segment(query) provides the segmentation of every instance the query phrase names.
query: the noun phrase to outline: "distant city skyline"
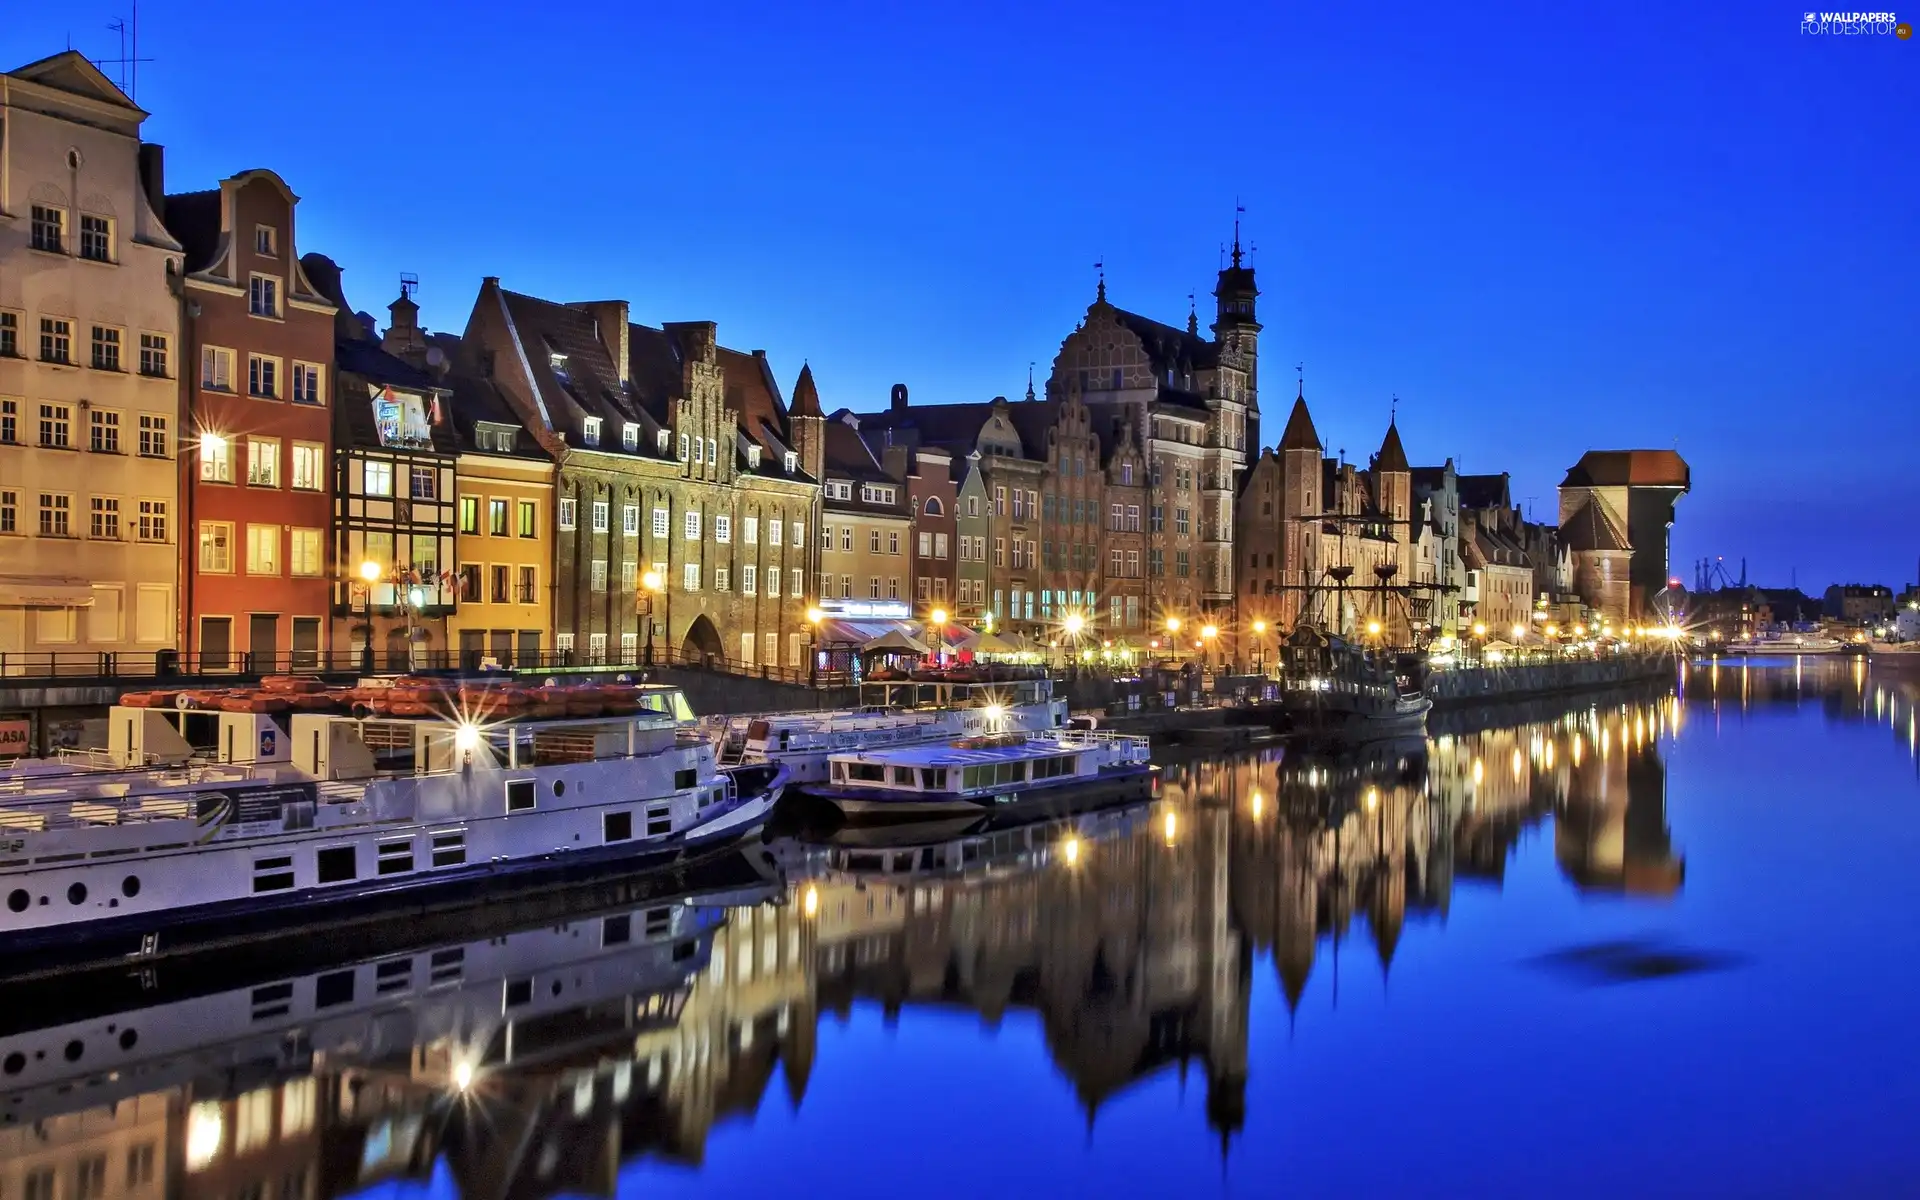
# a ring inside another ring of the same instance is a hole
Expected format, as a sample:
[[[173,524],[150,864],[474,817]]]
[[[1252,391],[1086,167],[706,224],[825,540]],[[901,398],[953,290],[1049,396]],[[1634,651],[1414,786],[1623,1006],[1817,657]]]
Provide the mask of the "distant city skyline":
[[[1588,448],[1679,448],[1695,472],[1675,525],[1673,573],[1691,586],[1694,559],[1720,556],[1761,584],[1911,581],[1920,542],[1904,540],[1920,446],[1898,426],[1920,392],[1920,361],[1898,349],[1920,325],[1920,288],[1899,246],[1920,217],[1920,176],[1906,122],[1920,107],[1920,46],[1893,38],[1804,35],[1798,13],[1709,5],[1658,14],[1553,12],[1466,21],[1407,6],[1246,16],[1206,27],[1142,5],[885,15],[878,7],[736,8],[725,19],[580,4],[530,25],[509,5],[477,3],[456,27],[405,23],[372,6],[305,13],[150,0],[141,11],[139,102],[153,114],[146,136],[168,146],[168,189],[203,188],[250,166],[277,170],[302,198],[302,246],[338,260],[353,304],[382,315],[403,270],[419,273],[423,323],[458,333],[485,275],[542,297],[631,300],[635,321],[716,320],[728,345],[766,348],[784,387],[808,361],[827,410],[881,408],[896,381],[920,403],[1018,397],[1046,368],[1093,296],[1100,261],[1114,302],[1178,325],[1193,293],[1206,324],[1217,260],[1240,203],[1261,286],[1263,443],[1275,441],[1301,364],[1327,450],[1361,461],[1380,441],[1393,399],[1412,460],[1513,474],[1513,496],[1550,520],[1560,477]],[[72,45],[99,61],[119,55],[113,0],[20,14],[0,37],[8,69]],[[245,26],[249,61],[291,64],[261,79],[218,69],[206,50]]]

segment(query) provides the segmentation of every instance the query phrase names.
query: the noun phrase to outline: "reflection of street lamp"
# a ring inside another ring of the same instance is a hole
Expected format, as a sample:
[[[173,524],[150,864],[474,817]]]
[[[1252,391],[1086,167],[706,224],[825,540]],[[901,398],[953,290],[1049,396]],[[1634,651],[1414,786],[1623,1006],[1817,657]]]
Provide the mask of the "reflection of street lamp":
[[[1253,629],[1255,636],[1255,668],[1256,674],[1264,674],[1264,638],[1268,627],[1264,620],[1254,620]]]
[[[944,629],[950,615],[942,608],[935,608],[930,614],[930,619],[935,628],[935,643],[934,647],[936,665],[944,660]]]
[[[1211,658],[1214,640],[1218,637],[1218,627],[1212,624],[1203,625],[1201,633],[1203,651],[1205,656],[1204,665],[1211,669]]]
[[[636,596],[636,608],[646,627],[645,657],[644,662],[647,669],[651,670],[654,663],[654,623],[652,617],[654,598],[663,588],[663,580],[659,572],[650,569],[641,575],[641,590]]]
[[[806,619],[809,624],[809,654],[810,684],[817,689],[818,681],[819,626],[824,617],[824,612],[818,606],[810,606],[806,611]],[[816,703],[820,702],[816,692]]]

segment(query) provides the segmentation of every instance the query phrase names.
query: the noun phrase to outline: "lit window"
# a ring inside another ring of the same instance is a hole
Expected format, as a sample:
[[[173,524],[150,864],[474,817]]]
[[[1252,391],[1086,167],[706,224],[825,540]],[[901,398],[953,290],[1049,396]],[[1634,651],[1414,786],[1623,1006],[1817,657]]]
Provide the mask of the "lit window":
[[[386,460],[376,460],[371,459],[363,461],[363,494],[371,496],[393,496],[393,462]]]
[[[33,204],[31,208],[31,246],[35,249],[57,253],[64,253],[65,211],[60,209]]]
[[[601,418],[595,417],[586,417],[583,423],[583,444],[590,447],[597,447],[600,443],[602,422]]]
[[[701,566],[696,563],[686,563],[683,569],[683,589],[690,593],[700,591],[701,575]]]

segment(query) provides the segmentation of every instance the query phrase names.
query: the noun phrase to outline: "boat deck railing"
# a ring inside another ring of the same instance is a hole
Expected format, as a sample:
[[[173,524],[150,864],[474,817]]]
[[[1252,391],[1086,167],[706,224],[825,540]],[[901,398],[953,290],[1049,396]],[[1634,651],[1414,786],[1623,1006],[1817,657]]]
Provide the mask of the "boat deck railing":
[[[190,766],[145,771],[151,791],[123,794],[97,790],[78,795],[71,786],[32,789],[0,787],[0,834],[38,833],[62,829],[187,819],[194,816],[194,801],[171,793],[184,788],[231,785],[262,777],[254,768],[236,765]],[[92,780],[115,776],[101,786],[115,788],[130,785],[125,771],[84,777]]]

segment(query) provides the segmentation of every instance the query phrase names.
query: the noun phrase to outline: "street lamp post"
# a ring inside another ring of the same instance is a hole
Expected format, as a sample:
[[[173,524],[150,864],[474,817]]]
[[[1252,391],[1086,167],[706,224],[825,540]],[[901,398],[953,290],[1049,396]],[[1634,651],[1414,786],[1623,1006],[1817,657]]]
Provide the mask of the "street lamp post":
[[[1213,624],[1207,624],[1202,627],[1201,634],[1201,642],[1203,649],[1203,669],[1211,673],[1213,665],[1212,658],[1215,640],[1219,632],[1217,626]]]
[[[948,613],[942,608],[934,608],[929,615],[934,628],[935,639],[934,643],[935,661],[936,665],[944,665],[944,628],[948,619]]]
[[[1267,630],[1267,623],[1263,620],[1254,620],[1253,629],[1255,636],[1255,674],[1265,675],[1264,648],[1264,640]]]
[[[654,664],[654,629],[653,612],[654,598],[662,590],[663,581],[659,572],[649,569],[641,576],[641,590],[636,597],[636,608],[646,627],[644,658],[645,667],[650,673]]]

